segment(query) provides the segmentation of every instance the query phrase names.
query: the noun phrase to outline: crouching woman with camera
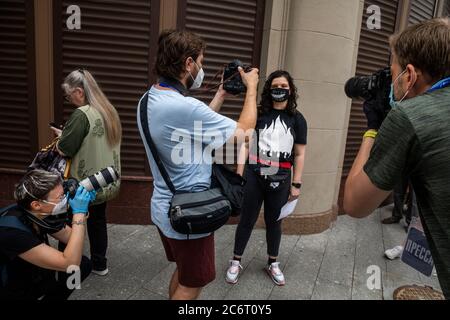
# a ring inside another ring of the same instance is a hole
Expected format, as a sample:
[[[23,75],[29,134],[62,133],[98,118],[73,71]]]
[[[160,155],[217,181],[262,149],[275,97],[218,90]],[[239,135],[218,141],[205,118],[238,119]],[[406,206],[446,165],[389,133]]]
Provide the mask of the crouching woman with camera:
[[[0,300],[9,299],[23,299],[30,300],[53,299],[62,300],[67,299],[78,284],[88,276],[91,270],[90,260],[82,255],[88,209],[89,203],[95,199],[96,195],[95,191],[88,192],[84,187],[80,186],[73,198],[68,199],[64,192],[62,181],[58,174],[40,170],[35,170],[27,173],[16,187],[15,194],[16,204],[0,210]],[[62,253],[49,245],[48,235],[68,245]],[[68,205],[70,205],[73,214],[72,227],[66,226]]]

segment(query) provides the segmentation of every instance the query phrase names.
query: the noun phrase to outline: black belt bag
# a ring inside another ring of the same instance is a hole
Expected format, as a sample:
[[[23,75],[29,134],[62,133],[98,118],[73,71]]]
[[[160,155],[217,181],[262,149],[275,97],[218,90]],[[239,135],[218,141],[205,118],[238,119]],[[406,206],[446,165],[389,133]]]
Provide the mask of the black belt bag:
[[[139,106],[140,118],[144,134],[155,161],[165,182],[173,194],[170,204],[170,208],[168,214],[173,229],[178,232],[184,234],[200,234],[213,232],[225,224],[229,219],[232,209],[231,203],[223,193],[221,188],[213,188],[205,191],[192,193],[183,193],[176,190],[158,154],[156,146],[153,141],[149,131],[147,110],[148,98],[148,91],[141,100]]]
[[[231,211],[231,206],[229,201],[222,193],[221,189],[217,188],[197,193],[181,193],[173,195],[169,212],[169,216],[172,227],[178,232],[184,234],[199,234],[212,232],[218,229],[228,221]]]
[[[266,181],[271,182],[276,182],[283,183],[287,180],[291,178],[291,169],[285,169],[283,170],[279,169],[277,173],[270,175],[264,175],[262,171],[262,169],[267,167],[255,166],[252,165],[252,168],[255,173],[259,176],[265,179]]]

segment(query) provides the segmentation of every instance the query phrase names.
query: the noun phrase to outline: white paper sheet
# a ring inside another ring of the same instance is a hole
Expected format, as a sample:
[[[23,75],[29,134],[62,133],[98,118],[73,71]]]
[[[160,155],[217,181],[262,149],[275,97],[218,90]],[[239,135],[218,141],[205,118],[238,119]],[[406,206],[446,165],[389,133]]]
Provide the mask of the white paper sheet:
[[[298,199],[295,200],[290,202],[288,202],[282,207],[280,215],[277,221],[278,221],[285,218],[290,215],[294,211],[296,206],[298,202]]]

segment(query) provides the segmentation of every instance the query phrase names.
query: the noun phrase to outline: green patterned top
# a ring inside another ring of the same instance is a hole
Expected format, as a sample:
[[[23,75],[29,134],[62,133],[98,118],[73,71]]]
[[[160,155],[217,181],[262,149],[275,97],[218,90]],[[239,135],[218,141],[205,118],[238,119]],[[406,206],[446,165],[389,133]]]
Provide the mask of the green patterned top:
[[[369,159],[364,169],[370,179],[378,188],[389,191],[404,177],[410,177],[416,194],[418,205],[428,242],[431,250],[442,289],[446,297],[450,299],[450,86],[439,90],[406,100],[390,112],[379,131]]]
[[[72,114],[66,124],[65,123],[64,129],[58,143],[58,147],[67,157],[72,157],[78,152],[85,137],[88,135],[90,127],[88,119],[84,112],[78,109],[76,109]]]
[[[107,141],[103,120],[99,112],[88,105],[76,109],[64,129],[59,142],[58,147],[63,153],[72,158],[72,162],[69,175],[79,181],[109,166],[114,166],[118,173],[121,174],[120,154],[120,144],[114,147],[110,147]],[[120,180],[99,191],[93,204],[100,204],[117,196],[120,186]]]

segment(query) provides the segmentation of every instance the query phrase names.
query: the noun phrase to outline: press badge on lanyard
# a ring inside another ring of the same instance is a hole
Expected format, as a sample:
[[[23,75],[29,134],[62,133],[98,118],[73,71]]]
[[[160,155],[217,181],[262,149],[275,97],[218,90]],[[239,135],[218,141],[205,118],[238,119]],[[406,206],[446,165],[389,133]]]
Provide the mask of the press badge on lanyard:
[[[421,222],[419,217],[413,217],[411,221],[406,242],[404,248],[403,253],[401,259],[402,261],[416,270],[429,277],[432,273],[434,265],[433,259],[427,241]]]

